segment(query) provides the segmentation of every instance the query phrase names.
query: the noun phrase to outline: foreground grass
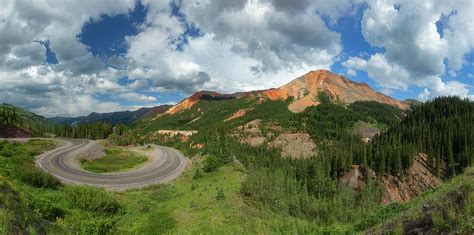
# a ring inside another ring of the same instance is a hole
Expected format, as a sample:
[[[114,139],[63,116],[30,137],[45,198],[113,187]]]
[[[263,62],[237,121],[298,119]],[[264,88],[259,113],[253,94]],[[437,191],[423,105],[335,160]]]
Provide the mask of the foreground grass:
[[[139,154],[124,150],[123,148],[117,147],[113,147],[115,148],[106,149],[106,156],[90,160],[80,159],[81,167],[85,170],[98,173],[123,172],[137,167],[145,163],[148,159],[147,157],[139,155]]]

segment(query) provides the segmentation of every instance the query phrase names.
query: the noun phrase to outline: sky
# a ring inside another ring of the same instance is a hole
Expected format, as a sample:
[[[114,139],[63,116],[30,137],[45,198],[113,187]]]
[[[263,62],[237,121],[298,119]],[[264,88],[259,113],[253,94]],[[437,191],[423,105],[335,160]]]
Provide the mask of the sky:
[[[278,87],[312,70],[326,69],[358,82],[365,82],[374,89],[401,100],[412,98],[424,101],[443,95],[456,95],[474,100],[474,0],[330,0],[155,0],[99,0],[66,1],[62,0],[0,0],[0,91],[0,103],[10,103],[48,117],[86,115],[92,112],[108,112],[175,103],[197,91],[210,90],[225,93]]]

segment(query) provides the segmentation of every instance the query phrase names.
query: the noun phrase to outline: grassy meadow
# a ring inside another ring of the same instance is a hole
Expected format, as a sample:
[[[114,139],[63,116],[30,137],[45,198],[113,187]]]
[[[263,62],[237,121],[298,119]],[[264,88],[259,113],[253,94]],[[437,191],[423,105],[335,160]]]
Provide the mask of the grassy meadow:
[[[83,169],[89,171],[97,173],[105,173],[122,172],[130,170],[139,167],[148,161],[148,157],[140,155],[136,153],[126,150],[122,147],[113,147],[105,150],[106,154],[105,156],[89,160],[87,160],[84,158],[80,158],[80,164]]]

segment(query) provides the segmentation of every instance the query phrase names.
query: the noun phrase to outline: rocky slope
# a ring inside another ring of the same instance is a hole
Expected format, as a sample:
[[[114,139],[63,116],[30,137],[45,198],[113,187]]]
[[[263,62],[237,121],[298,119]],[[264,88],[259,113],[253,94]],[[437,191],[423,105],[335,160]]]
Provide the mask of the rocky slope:
[[[340,102],[347,105],[357,101],[375,101],[395,106],[404,110],[409,108],[409,104],[395,99],[385,95],[372,89],[366,83],[357,83],[326,70],[316,70],[308,73],[278,88],[274,88],[266,90],[246,92],[242,92],[231,94],[221,94],[214,92],[206,91],[198,92],[182,101],[168,110],[165,114],[174,114],[183,110],[188,109],[202,99],[215,100],[236,99],[255,95],[272,100],[285,100],[292,97],[294,100],[288,107],[291,112],[302,112],[306,107],[318,105],[318,92],[325,92],[332,100]]]
[[[407,202],[412,198],[420,195],[423,191],[437,187],[443,182],[440,179],[433,175],[431,171],[426,164],[427,158],[426,154],[418,154],[410,168],[401,176],[396,176],[390,175],[381,177],[382,186],[383,190],[382,203],[387,204],[391,202]],[[374,179],[378,177],[374,171],[370,169],[356,165],[339,179],[340,183],[356,191],[361,191],[365,186],[368,178]]]
[[[392,176],[392,175],[384,177],[383,184],[383,188],[385,193],[381,201],[386,204],[394,201],[399,202],[404,202],[409,201],[413,197],[418,196],[425,190],[434,188],[440,185],[442,181],[438,178],[432,174],[431,170],[427,166],[427,156],[424,154],[418,154],[410,168],[408,168],[405,174],[401,176]]]

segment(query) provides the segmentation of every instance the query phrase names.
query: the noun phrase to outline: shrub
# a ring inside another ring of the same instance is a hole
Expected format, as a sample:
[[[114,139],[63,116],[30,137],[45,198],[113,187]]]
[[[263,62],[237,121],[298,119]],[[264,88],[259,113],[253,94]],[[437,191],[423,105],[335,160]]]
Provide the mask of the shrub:
[[[65,220],[68,226],[69,233],[73,232],[75,234],[107,234],[112,233],[114,226],[117,221],[117,217],[113,216],[103,216],[99,215],[89,212],[82,212],[80,213],[73,213],[69,216]]]
[[[16,167],[14,171],[13,170],[14,177],[21,181],[34,187],[45,188],[49,188],[56,189],[61,186],[61,182],[49,173],[43,171],[36,168],[32,165],[27,164],[23,164]]]
[[[118,212],[120,208],[118,201],[109,193],[101,189],[89,186],[73,186],[65,188],[65,195],[71,207],[88,211],[93,212],[109,214],[114,214]]]
[[[194,175],[193,174],[193,179],[197,179],[202,177],[202,176],[201,172],[199,168],[196,168]]]
[[[53,206],[51,202],[45,199],[38,197],[33,197],[31,200],[31,207],[42,215],[42,217],[51,221],[55,221],[58,218],[62,218],[64,215],[64,211],[61,209]]]
[[[211,172],[218,168],[221,165],[218,158],[216,156],[212,155],[209,155],[205,158],[204,163],[203,170],[206,172]]]
[[[0,156],[8,157],[12,157],[15,156],[16,152],[16,151],[13,144],[5,144],[0,152]]]

